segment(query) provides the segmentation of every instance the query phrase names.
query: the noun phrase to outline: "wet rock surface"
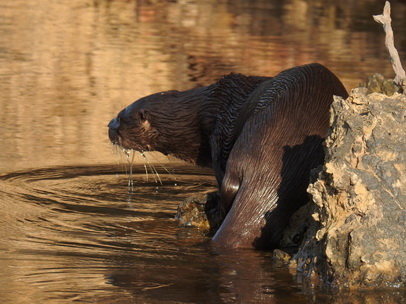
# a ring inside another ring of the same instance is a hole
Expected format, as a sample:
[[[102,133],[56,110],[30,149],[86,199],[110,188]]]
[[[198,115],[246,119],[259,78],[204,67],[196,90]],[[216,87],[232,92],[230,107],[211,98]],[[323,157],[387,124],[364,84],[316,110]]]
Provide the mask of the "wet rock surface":
[[[209,192],[202,195],[195,197],[188,197],[178,206],[177,213],[175,217],[179,222],[179,225],[185,227],[193,227],[198,228],[208,235],[214,235],[217,230],[220,226],[223,220],[221,216],[221,212],[218,210],[219,206],[218,202],[219,198],[218,192]]]
[[[207,194],[204,195],[199,197],[191,197],[187,198],[179,205],[177,209],[177,213],[175,217],[179,222],[179,226],[189,227],[193,227],[209,231],[209,223],[205,211],[205,206],[207,202]]]
[[[406,215],[405,211],[406,203],[406,97],[396,93],[390,97],[377,93],[366,95],[368,89],[360,88],[352,91],[347,101],[337,97],[332,105],[329,135],[326,140],[326,162],[317,174],[317,179],[307,188],[313,200],[307,207],[309,215],[305,226],[299,223],[296,230],[307,229],[297,254],[293,257],[292,264],[304,277],[331,283],[335,287],[405,287],[406,271],[406,233],[405,229]]]

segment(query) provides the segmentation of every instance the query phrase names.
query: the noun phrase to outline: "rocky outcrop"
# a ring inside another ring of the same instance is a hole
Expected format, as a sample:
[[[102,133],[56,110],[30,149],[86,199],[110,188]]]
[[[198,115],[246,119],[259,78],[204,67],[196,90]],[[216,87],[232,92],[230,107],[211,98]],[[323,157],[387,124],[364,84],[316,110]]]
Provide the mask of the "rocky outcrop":
[[[291,261],[291,267],[313,282],[328,282],[335,286],[344,287],[406,287],[406,211],[406,96],[395,93],[392,97],[377,93],[366,95],[367,91],[364,87],[353,90],[347,100],[336,97],[332,106],[329,135],[326,140],[326,164],[316,172],[317,179],[307,188],[313,200],[300,211],[312,215],[304,221],[307,230],[298,252]],[[301,227],[296,230],[303,229],[303,222]]]

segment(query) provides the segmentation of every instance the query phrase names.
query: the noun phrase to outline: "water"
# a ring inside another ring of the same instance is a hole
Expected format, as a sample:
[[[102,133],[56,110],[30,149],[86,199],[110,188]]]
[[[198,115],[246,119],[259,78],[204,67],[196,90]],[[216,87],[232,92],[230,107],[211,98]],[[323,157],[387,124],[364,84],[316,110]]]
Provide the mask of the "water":
[[[237,300],[244,302],[270,300],[276,296],[289,301],[295,299],[304,301],[305,297],[297,284],[284,267],[272,265],[271,253],[250,250],[223,252],[216,252],[202,232],[189,228],[180,228],[174,218],[177,206],[184,197],[213,190],[215,182],[210,171],[181,166],[169,167],[170,175],[161,173],[162,183],[146,180],[143,166],[133,167],[134,192],[128,191],[127,176],[121,176],[122,170],[112,166],[99,166],[63,167],[23,171],[1,176],[0,180],[3,186],[1,233],[2,242],[0,263],[2,271],[1,287],[2,303],[70,303],[74,301],[94,303],[158,303],[214,303],[231,303]]]
[[[341,296],[301,284],[284,265],[274,264],[270,253],[248,250],[219,253],[199,230],[178,227],[174,217],[178,205],[184,198],[213,190],[215,183],[210,171],[187,167],[163,156],[155,155],[173,174],[159,168],[162,185],[152,173],[146,176],[142,156],[136,155],[133,171],[133,190],[128,188],[128,159],[117,154],[107,139],[107,124],[121,108],[144,95],[163,90],[189,88],[210,83],[230,72],[261,75],[273,75],[286,68],[311,62],[321,62],[335,72],[349,90],[375,72],[394,77],[384,44],[383,27],[373,21],[371,15],[382,13],[384,1],[264,1],[223,0],[133,1],[112,0],[10,1],[0,0],[0,235],[0,297],[2,303],[289,303],[348,303],[348,295]],[[406,58],[406,5],[400,1],[392,1],[395,41],[402,59]],[[375,292],[351,294],[354,300],[361,302],[402,303],[401,293]]]

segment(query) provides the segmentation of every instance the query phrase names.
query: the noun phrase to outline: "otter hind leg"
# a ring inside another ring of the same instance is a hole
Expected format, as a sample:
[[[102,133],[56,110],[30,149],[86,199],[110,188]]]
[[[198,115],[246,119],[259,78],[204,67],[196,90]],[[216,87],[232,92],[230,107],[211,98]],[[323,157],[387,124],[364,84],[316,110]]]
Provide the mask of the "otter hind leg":
[[[220,193],[220,210],[222,214],[223,218],[227,215],[233,204],[235,198],[239,190],[241,183],[237,170],[228,170],[222,182]]]

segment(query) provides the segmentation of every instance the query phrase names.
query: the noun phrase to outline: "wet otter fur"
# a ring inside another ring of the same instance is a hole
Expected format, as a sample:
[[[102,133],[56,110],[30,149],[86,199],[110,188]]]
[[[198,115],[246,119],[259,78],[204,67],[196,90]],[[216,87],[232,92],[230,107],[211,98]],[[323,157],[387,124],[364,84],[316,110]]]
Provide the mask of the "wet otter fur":
[[[335,94],[347,98],[347,92],[337,77],[321,64],[310,64],[285,70],[273,78],[231,74],[208,86],[184,91],[170,91],[154,94],[140,99],[123,110],[109,124],[109,137],[112,142],[124,148],[140,151],[157,151],[174,156],[197,165],[213,168],[219,185],[220,196],[219,207],[225,219],[212,239],[217,245],[225,247],[240,247],[275,248],[278,244],[282,232],[294,211],[307,202],[308,198],[306,191],[309,181],[310,170],[323,163],[324,156],[322,142],[329,126],[329,109]]]

